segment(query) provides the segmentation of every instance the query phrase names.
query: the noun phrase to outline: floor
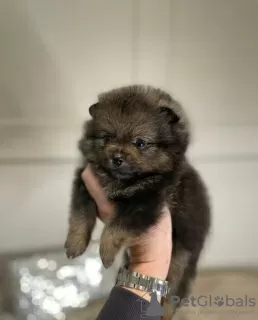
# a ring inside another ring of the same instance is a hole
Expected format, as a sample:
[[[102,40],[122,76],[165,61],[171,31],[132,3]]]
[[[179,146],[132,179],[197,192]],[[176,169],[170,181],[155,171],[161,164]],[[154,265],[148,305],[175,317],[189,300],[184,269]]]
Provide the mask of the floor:
[[[204,272],[200,274],[195,283],[192,291],[193,303],[199,306],[189,306],[189,302],[190,301],[185,301],[188,305],[182,308],[175,318],[175,320],[232,320],[258,320],[258,272],[230,271],[225,271],[223,272]],[[94,319],[98,313],[105,300],[104,299],[96,301],[82,310],[72,313],[67,316],[67,320],[83,320]],[[208,306],[203,305],[208,304]]]

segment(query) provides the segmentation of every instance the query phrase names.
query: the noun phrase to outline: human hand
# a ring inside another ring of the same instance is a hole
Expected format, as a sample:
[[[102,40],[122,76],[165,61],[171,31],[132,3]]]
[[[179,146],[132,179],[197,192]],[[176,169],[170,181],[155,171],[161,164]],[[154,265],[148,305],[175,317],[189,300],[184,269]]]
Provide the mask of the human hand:
[[[171,216],[168,207],[165,206],[162,210],[162,213],[158,222],[155,226],[153,226],[144,234],[140,238],[139,242],[128,250],[130,250],[130,263],[129,268],[134,271],[164,280],[166,279],[168,272],[171,258],[172,248],[172,225]],[[108,200],[97,178],[91,170],[89,166],[83,172],[82,177],[87,188],[87,189],[97,204],[99,218],[104,222],[109,219],[114,215],[114,204]],[[135,293],[139,294],[138,290],[132,289]]]

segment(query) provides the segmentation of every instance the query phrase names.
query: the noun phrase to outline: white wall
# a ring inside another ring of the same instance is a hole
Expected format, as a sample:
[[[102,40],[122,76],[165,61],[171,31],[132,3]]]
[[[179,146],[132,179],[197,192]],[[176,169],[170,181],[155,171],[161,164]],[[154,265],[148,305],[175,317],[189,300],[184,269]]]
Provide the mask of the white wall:
[[[258,44],[256,37],[258,26],[258,2],[254,0],[171,0],[116,0],[102,1],[36,0],[18,1],[0,0],[0,160],[0,251],[18,251],[62,244],[65,237],[71,178],[77,155],[76,146],[82,122],[88,115],[87,108],[94,100],[97,93],[116,86],[134,82],[151,84],[164,87],[184,104],[193,122],[194,140],[190,155],[193,161],[202,173],[210,189],[214,207],[213,228],[202,266],[258,265],[257,205],[258,173],[258,146],[256,140],[258,133],[258,60]]]

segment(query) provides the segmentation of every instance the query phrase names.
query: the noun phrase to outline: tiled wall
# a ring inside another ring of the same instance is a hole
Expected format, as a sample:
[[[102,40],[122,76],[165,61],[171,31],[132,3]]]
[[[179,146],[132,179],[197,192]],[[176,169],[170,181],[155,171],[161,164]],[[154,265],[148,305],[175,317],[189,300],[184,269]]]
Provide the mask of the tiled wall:
[[[210,241],[203,259],[203,266],[258,265],[257,236],[258,143],[258,91],[258,45],[256,38],[258,23],[258,5],[256,0],[229,0],[225,1],[189,0],[111,0],[107,1],[31,0],[16,2],[4,0],[0,2],[0,146],[0,251],[18,251],[62,244],[65,236],[71,177],[77,158],[76,143],[83,119],[88,117],[88,107],[95,99],[98,92],[120,85],[136,82],[157,85],[167,89],[184,104],[193,122],[193,144],[190,155],[209,185],[214,205],[214,222]]]

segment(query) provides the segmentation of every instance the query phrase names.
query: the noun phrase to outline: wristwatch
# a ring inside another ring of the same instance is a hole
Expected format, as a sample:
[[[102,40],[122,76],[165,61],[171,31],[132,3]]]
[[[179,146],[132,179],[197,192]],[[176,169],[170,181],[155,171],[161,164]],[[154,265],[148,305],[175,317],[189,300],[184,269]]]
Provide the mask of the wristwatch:
[[[116,285],[130,288],[134,288],[148,293],[156,292],[158,294],[163,297],[167,297],[168,294],[170,289],[168,281],[166,281],[135,272],[124,267],[119,269],[116,280]]]

